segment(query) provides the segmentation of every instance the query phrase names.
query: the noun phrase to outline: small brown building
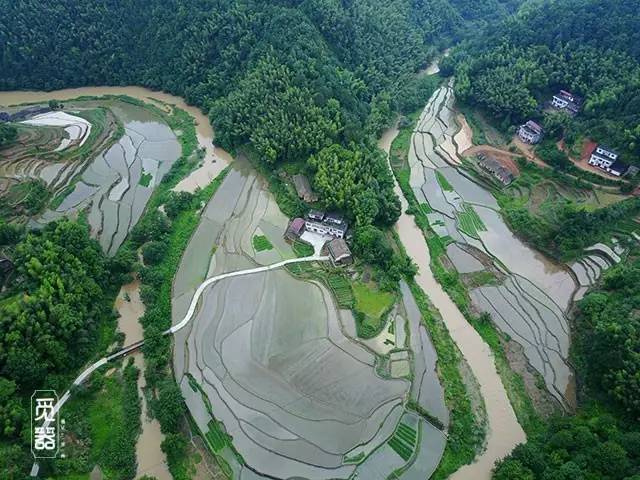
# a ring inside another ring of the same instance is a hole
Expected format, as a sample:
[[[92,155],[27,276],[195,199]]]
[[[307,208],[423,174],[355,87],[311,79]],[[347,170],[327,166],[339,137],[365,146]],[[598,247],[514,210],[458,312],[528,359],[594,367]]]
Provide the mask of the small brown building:
[[[327,249],[332,262],[335,265],[347,265],[353,263],[352,255],[348,246],[346,242],[343,238],[336,238],[327,243]]]
[[[295,218],[291,220],[285,233],[285,239],[291,242],[293,242],[300,238],[305,229],[305,220],[301,218]]]
[[[293,182],[297,193],[300,199],[306,202],[311,203],[316,202],[318,199],[317,195],[313,191],[311,187],[310,183],[308,179],[305,175],[299,174],[293,175]]]

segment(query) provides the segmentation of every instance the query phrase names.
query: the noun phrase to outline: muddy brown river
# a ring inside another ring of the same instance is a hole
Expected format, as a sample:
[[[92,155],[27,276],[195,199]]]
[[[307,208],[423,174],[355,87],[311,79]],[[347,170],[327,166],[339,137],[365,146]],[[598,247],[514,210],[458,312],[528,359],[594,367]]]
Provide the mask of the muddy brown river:
[[[435,279],[431,270],[429,249],[422,233],[410,215],[406,214],[408,204],[396,181],[395,190],[402,202],[401,215],[396,225],[399,236],[408,254],[418,266],[418,273],[415,278],[416,282],[428,296],[443,318],[451,336],[467,362],[480,386],[480,391],[486,407],[487,423],[486,450],[476,458],[475,462],[460,469],[449,478],[457,480],[482,480],[491,478],[491,471],[496,461],[508,455],[517,444],[526,441],[526,436],[516,417],[496,368],[491,350],[476,331],[466,320],[457,307]],[[388,156],[392,142],[399,132],[395,126],[384,133],[378,145]]]

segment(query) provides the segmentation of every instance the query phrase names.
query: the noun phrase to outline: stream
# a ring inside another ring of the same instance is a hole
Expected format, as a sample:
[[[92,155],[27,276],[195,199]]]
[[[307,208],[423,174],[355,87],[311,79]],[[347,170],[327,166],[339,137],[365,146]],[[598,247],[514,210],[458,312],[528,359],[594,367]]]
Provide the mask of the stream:
[[[435,279],[431,270],[429,249],[421,230],[417,227],[412,217],[406,213],[408,204],[396,181],[395,190],[402,203],[402,213],[396,225],[397,232],[408,254],[419,268],[414,280],[427,295],[442,317],[452,337],[476,378],[486,407],[487,419],[486,450],[471,464],[463,467],[449,478],[456,480],[479,479],[490,479],[492,469],[496,461],[508,455],[516,445],[526,440],[525,434],[516,417],[496,368],[491,350],[476,331],[466,320],[457,307]],[[395,126],[384,133],[377,146],[389,154],[391,144],[399,132]]]

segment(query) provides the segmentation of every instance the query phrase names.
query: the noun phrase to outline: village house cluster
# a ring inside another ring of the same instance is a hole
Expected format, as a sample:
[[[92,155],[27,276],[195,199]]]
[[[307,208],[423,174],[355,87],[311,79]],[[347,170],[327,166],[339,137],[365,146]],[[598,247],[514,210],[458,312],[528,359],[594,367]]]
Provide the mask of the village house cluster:
[[[552,109],[565,112],[572,116],[577,115],[582,108],[583,103],[583,99],[566,90],[560,90],[557,94],[553,95],[552,100],[547,104]],[[542,140],[544,133],[543,126],[532,120],[528,120],[525,124],[521,125],[518,130],[518,137],[524,142],[530,144],[537,144]]]
[[[602,170],[614,176],[619,177],[627,175],[632,176],[638,173],[638,167],[630,166],[620,160],[619,155],[616,151],[604,145],[599,144],[595,147],[588,160],[589,164]],[[553,95],[552,100],[547,104],[549,108],[559,111],[565,112],[572,116],[577,115],[581,110],[584,103],[584,99],[566,90],[560,90],[557,94]],[[542,140],[544,133],[543,127],[533,120],[529,120],[518,128],[517,135],[524,142],[530,144],[537,144]],[[494,162],[487,162],[481,166],[496,176],[497,167]]]
[[[352,263],[352,256],[350,250],[344,238],[348,228],[348,224],[342,215],[335,213],[327,213],[317,210],[312,210],[303,218],[295,218],[291,220],[285,234],[285,238],[291,242],[297,241],[303,236],[304,232],[310,232],[327,237],[333,237],[324,245],[326,250],[335,265]]]

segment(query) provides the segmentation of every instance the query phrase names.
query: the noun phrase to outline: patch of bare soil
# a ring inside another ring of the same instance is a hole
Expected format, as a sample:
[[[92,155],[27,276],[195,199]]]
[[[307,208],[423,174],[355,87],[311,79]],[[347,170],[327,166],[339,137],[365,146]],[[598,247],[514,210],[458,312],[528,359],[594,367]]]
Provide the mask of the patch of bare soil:
[[[461,153],[473,147],[472,139],[473,133],[465,118],[464,114],[458,114],[456,118],[458,123],[461,127],[454,137],[454,141],[457,145],[458,152]]]
[[[519,150],[520,155],[524,156],[527,160],[543,168],[551,168],[546,163],[535,154],[533,145],[524,142],[515,134],[512,140],[512,144]]]
[[[499,161],[515,175],[519,175],[520,171],[515,159],[518,155],[509,151],[486,145],[481,145],[477,146],[474,146],[468,149],[464,153],[465,157],[474,156],[478,154],[483,154],[491,156],[495,158]]]

